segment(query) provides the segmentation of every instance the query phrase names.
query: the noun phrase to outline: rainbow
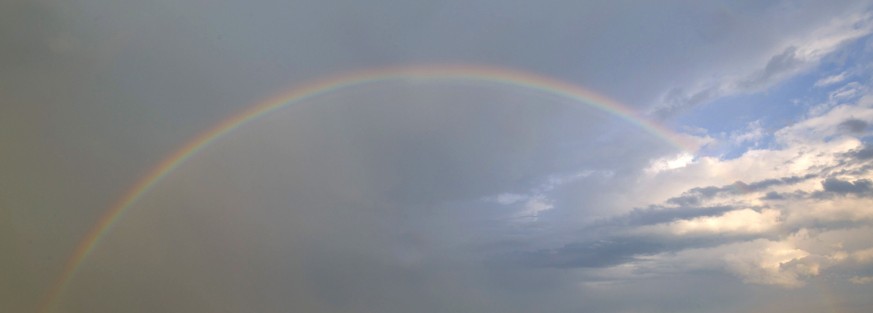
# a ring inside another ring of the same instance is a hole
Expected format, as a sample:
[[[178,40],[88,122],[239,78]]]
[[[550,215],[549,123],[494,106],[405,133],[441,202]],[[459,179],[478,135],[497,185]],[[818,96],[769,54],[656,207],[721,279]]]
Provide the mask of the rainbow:
[[[665,127],[644,118],[627,106],[587,89],[554,79],[529,73],[507,69],[481,66],[440,66],[395,67],[354,72],[318,81],[291,89],[250,107],[239,114],[232,116],[191,140],[161,162],[140,179],[116,202],[105,212],[79,243],[66,263],[60,276],[50,288],[38,312],[51,312],[56,305],[57,299],[75,275],[82,262],[87,258],[102,239],[129,208],[166,176],[198,152],[223,136],[254,120],[283,108],[345,88],[387,81],[418,80],[458,80],[496,84],[526,88],[552,95],[563,97],[598,109],[616,116],[660,138],[681,150],[690,151],[695,149],[684,138]]]

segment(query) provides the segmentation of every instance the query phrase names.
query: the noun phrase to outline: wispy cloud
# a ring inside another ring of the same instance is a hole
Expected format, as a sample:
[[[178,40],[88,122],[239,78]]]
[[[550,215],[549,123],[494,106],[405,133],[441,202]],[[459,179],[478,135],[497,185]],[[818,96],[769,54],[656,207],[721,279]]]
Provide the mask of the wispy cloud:
[[[676,87],[665,94],[662,103],[655,108],[654,114],[663,117],[673,116],[690,108],[713,100],[717,98],[738,94],[742,94],[764,90],[791,76],[810,69],[824,57],[850,42],[873,32],[873,15],[866,13],[858,13],[848,17],[836,18],[822,25],[810,34],[787,40],[782,46],[781,50],[774,54],[759,68],[750,72],[736,73],[697,83],[692,87]],[[815,86],[823,86],[837,83],[846,78],[842,73],[819,81]]]
[[[833,85],[841,82],[845,80],[848,76],[848,72],[845,72],[845,71],[838,74],[833,75],[822,78],[815,82],[814,85],[816,87],[823,87]]]
[[[486,197],[482,200],[498,203],[505,206],[518,206],[517,210],[512,216],[519,219],[525,220],[536,221],[539,215],[554,208],[554,203],[548,194],[564,185],[597,174],[604,176],[611,176],[610,172],[598,172],[590,170],[585,170],[565,175],[549,175],[544,182],[534,187],[528,192],[524,194],[506,193],[499,194],[495,196]]]

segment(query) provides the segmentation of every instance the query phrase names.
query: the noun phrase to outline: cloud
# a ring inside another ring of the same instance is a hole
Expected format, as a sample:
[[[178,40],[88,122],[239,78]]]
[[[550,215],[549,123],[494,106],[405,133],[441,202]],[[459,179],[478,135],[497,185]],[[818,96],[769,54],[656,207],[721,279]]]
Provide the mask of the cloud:
[[[782,53],[772,56],[762,70],[748,77],[736,82],[734,88],[741,90],[755,90],[764,86],[768,86],[778,79],[782,76],[793,72],[799,69],[806,62],[796,46],[790,46],[785,48]]]
[[[521,218],[529,218],[536,219],[542,212],[550,210],[554,208],[554,204],[549,200],[542,196],[537,196],[529,198],[525,203],[521,211],[514,216]]]
[[[867,87],[856,82],[851,82],[829,93],[829,99],[834,102],[838,102],[843,101],[854,99],[863,94]]]
[[[828,86],[839,83],[846,79],[848,75],[848,73],[846,72],[841,72],[841,73],[822,78],[815,82],[814,85],[816,87],[823,87]]]
[[[873,184],[870,179],[863,179],[852,181],[847,181],[836,178],[828,178],[822,182],[825,191],[841,194],[857,194],[861,195],[869,193]]]
[[[699,217],[692,219],[681,220],[672,222],[663,226],[671,233],[677,235],[700,234],[752,234],[763,233],[773,230],[779,223],[779,218],[780,212],[776,210],[764,210],[760,212],[749,209],[745,209],[727,212],[719,216]]]
[[[662,118],[671,117],[692,107],[726,96],[749,93],[764,90],[787,78],[812,68],[824,57],[850,42],[873,32],[873,16],[868,13],[856,13],[846,17],[834,18],[830,21],[822,24],[810,34],[787,40],[779,51],[769,56],[766,62],[759,68],[723,75],[692,87],[677,86],[665,93],[660,104],[656,106],[653,113]],[[834,96],[838,98],[847,98],[849,90]],[[837,78],[832,78],[831,84],[837,84]]]
[[[746,299],[781,299],[770,303],[797,303],[810,312],[809,289],[748,288],[744,283],[796,287],[816,278],[867,277],[872,199],[857,193],[838,194],[834,191],[863,188],[870,178],[869,147],[857,121],[873,121],[863,67],[828,69],[826,73],[849,73],[814,90],[827,94],[818,111],[785,118],[796,122],[786,127],[756,123],[712,137],[706,127],[679,119],[664,126],[691,131],[701,143],[753,146],[731,160],[704,153],[681,152],[648,133],[600,111],[535,91],[467,81],[398,80],[356,87],[300,102],[240,127],[202,149],[161,181],[120,218],[88,257],[58,301],[59,311],[86,312],[222,311],[391,312],[535,312],[547,307],[554,312],[683,312],[752,310]],[[377,0],[365,3],[312,1],[246,3],[222,2],[207,6],[192,2],[16,1],[0,3],[0,131],[2,176],[0,180],[0,246],[11,248],[0,261],[0,275],[12,284],[0,284],[0,311],[31,311],[64,267],[65,259],[101,213],[154,165],[199,134],[270,95],[329,76],[357,70],[416,64],[485,64],[533,72],[583,86],[639,110],[652,109],[669,116],[726,96],[762,92],[814,67],[870,30],[867,3],[852,2],[693,4],[677,1],[629,6],[621,3],[561,2],[539,4],[455,1],[420,3]],[[840,180],[830,192],[823,182]]]
[[[741,181],[737,181],[731,184],[722,186],[717,186],[695,187],[687,191],[683,192],[681,196],[670,198],[666,202],[680,205],[685,204],[696,204],[720,195],[729,194],[739,195],[759,192],[775,186],[788,186],[803,182],[818,176],[816,173],[810,173],[803,176],[794,176],[766,179],[750,183],[746,183]]]
[[[818,264],[804,262],[809,253],[785,243],[779,242],[756,241],[748,244],[743,244],[728,248],[741,249],[749,249],[760,252],[753,254],[731,249],[726,252],[726,262],[729,270],[743,278],[746,282],[759,284],[776,285],[787,287],[799,287],[803,285],[802,277],[816,276],[820,273]]]
[[[873,145],[868,144],[854,151],[850,152],[852,156],[858,159],[862,160],[866,160],[872,158],[873,158]]]
[[[593,273],[619,273],[611,279],[622,281],[633,281],[662,276],[678,275],[673,269],[712,271],[723,271],[739,277],[745,283],[794,288],[803,286],[814,277],[859,272],[851,263],[869,259],[869,244],[857,242],[851,250],[842,245],[862,235],[848,233],[868,226],[873,219],[871,192],[873,171],[866,161],[867,144],[855,136],[864,134],[845,130],[847,120],[868,118],[871,111],[867,98],[857,96],[853,102],[843,102],[823,112],[812,110],[807,118],[775,132],[772,147],[752,149],[734,159],[723,159],[701,156],[690,162],[679,157],[656,158],[650,164],[660,165],[643,168],[630,190],[647,190],[648,204],[588,226],[577,241],[549,249],[534,250],[522,258],[537,266],[561,268],[583,268]],[[680,166],[668,166],[672,160],[683,160]],[[632,272],[617,270],[621,268],[633,268]]]
[[[663,158],[652,161],[650,166],[645,170],[652,174],[656,174],[663,171],[666,171],[684,167],[690,165],[694,160],[694,155],[690,153],[684,152],[673,157]]]
[[[765,129],[762,126],[761,120],[755,120],[757,121],[750,122],[745,130],[737,133],[731,134],[731,139],[734,145],[740,145],[748,142],[757,145],[759,141],[765,137],[766,135]]]
[[[520,209],[512,215],[514,218],[531,221],[536,221],[540,214],[554,208],[554,202],[550,198],[549,194],[563,185],[571,183],[588,177],[597,174],[608,177],[613,174],[607,171],[599,172],[588,170],[585,170],[565,175],[550,175],[546,177],[544,182],[534,187],[527,194],[502,193],[495,196],[485,197],[485,201],[495,202],[505,206],[509,206],[521,203]]]
[[[785,198],[785,196],[777,192],[771,191],[772,192],[768,192],[763,198],[763,200],[784,200]]]
[[[859,263],[864,264],[870,263],[873,259],[873,248],[868,248],[870,249],[866,249],[853,252],[851,256],[855,261]]]
[[[839,126],[844,129],[850,132],[855,133],[861,133],[865,131],[869,127],[869,123],[863,120],[850,118],[840,123]]]
[[[65,33],[66,21],[49,6],[42,3],[26,1],[5,1],[0,7],[4,13],[0,28],[0,42],[5,43],[0,50],[0,66],[8,70],[14,68],[19,70],[26,65],[32,65],[70,49],[75,45],[74,39],[70,37],[69,33]]]
[[[853,283],[853,284],[862,285],[873,283],[873,276],[854,276],[849,279],[849,281]]]
[[[507,193],[503,193],[491,198],[486,199],[491,200],[503,205],[510,205],[529,198],[528,196],[519,194]]]
[[[699,207],[691,205],[680,205],[677,207],[652,206],[645,209],[636,209],[624,215],[608,220],[607,225],[642,226],[671,222],[682,219],[689,219],[701,217],[717,216],[736,209],[736,208],[729,206]]]
[[[568,244],[557,249],[541,250],[523,254],[521,262],[538,267],[573,268],[604,268],[635,261],[640,256],[657,252],[663,249],[658,243],[615,238],[613,239],[606,239],[583,243]]]

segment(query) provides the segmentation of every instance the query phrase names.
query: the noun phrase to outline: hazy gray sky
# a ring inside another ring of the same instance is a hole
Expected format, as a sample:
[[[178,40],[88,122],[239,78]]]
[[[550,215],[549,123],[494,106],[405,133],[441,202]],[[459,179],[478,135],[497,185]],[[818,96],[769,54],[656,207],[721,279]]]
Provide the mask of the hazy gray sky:
[[[6,1],[0,2],[0,302],[0,312],[37,312],[76,247],[101,216],[158,163],[208,129],[269,97],[316,80],[361,70],[398,66],[463,64],[512,69],[579,85],[616,100],[695,144],[686,152],[623,119],[583,103],[521,86],[458,79],[392,80],[344,89],[294,104],[238,128],[193,155],[141,197],[107,233],[56,298],[52,312],[713,312],[869,312],[873,306],[873,165],[871,74],[873,70],[873,8],[869,1],[663,1],[641,5],[638,1],[441,1]]]

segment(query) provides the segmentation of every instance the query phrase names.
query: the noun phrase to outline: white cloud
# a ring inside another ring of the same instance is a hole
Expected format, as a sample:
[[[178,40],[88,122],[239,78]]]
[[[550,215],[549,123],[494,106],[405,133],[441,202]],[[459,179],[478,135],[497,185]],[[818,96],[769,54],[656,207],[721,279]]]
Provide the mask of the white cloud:
[[[694,159],[694,155],[684,152],[674,156],[662,158],[650,161],[650,166],[646,170],[647,173],[653,174],[685,167],[693,163]]]
[[[815,82],[814,86],[817,87],[823,87],[839,83],[846,79],[849,73],[844,71],[838,74],[822,78]]]
[[[852,222],[873,221],[873,199],[866,198],[846,197],[838,197],[831,199],[820,199],[816,198],[795,200],[780,204],[773,205],[789,213],[786,219],[785,223],[789,225],[809,225],[824,222],[830,223],[845,222]]]
[[[867,11],[862,13],[856,13],[846,17],[838,17],[833,19],[825,26],[817,30],[807,37],[792,42],[792,45],[799,47],[797,55],[804,60],[817,60],[827,54],[831,53],[841,45],[850,40],[856,39],[869,34],[873,31],[873,15]]]
[[[525,195],[509,193],[503,193],[491,198],[485,199],[488,200],[493,201],[503,205],[509,205],[528,199],[529,197]]]
[[[719,216],[707,217],[701,217],[692,219],[675,221],[666,226],[670,232],[677,235],[696,234],[758,234],[770,231],[779,225],[780,212],[776,210],[764,210],[760,212],[749,209],[731,211]]]
[[[528,199],[525,203],[521,211],[517,212],[514,217],[523,218],[529,218],[535,220],[537,219],[540,213],[550,210],[554,208],[552,201],[547,198],[543,196],[536,196]]]
[[[649,273],[665,273],[672,269],[722,269],[739,277],[747,283],[793,288],[803,286],[809,278],[833,271],[853,270],[847,264],[865,264],[873,262],[873,251],[862,238],[870,229],[854,229],[852,225],[867,225],[873,221],[873,198],[862,195],[826,193],[823,182],[828,177],[850,182],[873,178],[867,163],[852,159],[849,155],[866,145],[858,138],[862,133],[848,131],[840,125],[849,120],[873,121],[873,100],[857,84],[849,83],[836,90],[858,90],[855,94],[822,111],[811,111],[804,120],[776,131],[772,147],[753,149],[736,158],[728,160],[710,156],[691,157],[684,155],[654,160],[630,189],[629,197],[635,197],[641,207],[657,204],[656,209],[685,205],[665,201],[676,196],[697,197],[693,206],[686,209],[713,207],[736,208],[714,215],[684,217],[656,224],[628,227],[626,234],[669,241],[684,240],[691,238],[734,238],[716,246],[671,251],[629,261]],[[751,123],[747,131],[725,138],[733,144],[757,140],[763,133],[759,124]],[[870,279],[856,275],[852,283],[871,283]],[[787,177],[803,178],[784,182]],[[772,193],[778,193],[770,199],[764,197]],[[782,182],[764,184],[759,182]]]
[[[751,143],[756,144],[766,135],[765,131],[761,124],[761,120],[757,120],[749,123],[744,131],[732,134],[730,139],[734,145],[740,145],[747,142]]]
[[[833,91],[829,95],[829,99],[833,102],[837,102],[849,100],[857,97],[866,91],[867,87],[856,82],[851,82]]]
[[[839,124],[849,119],[857,119],[869,121],[873,121],[873,108],[869,107],[870,102],[864,98],[857,99],[857,105],[848,105],[844,103],[836,104],[825,109],[815,108],[811,109],[810,117],[803,121],[777,131],[776,138],[783,144],[787,145],[814,144],[818,141],[821,141],[830,136],[841,135],[843,132]]]
[[[833,90],[828,93],[828,99],[824,102],[812,107],[809,111],[809,116],[816,116],[824,114],[833,108],[842,104],[855,101],[862,97],[868,93],[869,87],[856,82],[850,82]]]
[[[745,282],[753,284],[770,285],[793,288],[805,285],[803,278],[820,275],[821,264],[810,259],[810,253],[795,246],[790,240],[778,241],[759,239],[750,241],[726,244],[713,247],[683,250],[675,253],[663,253],[649,259],[640,266],[651,272],[659,272],[664,273],[665,268],[669,274],[671,268],[679,271],[698,270],[725,270],[730,273],[737,276]]]
[[[725,256],[725,261],[730,271],[739,276],[746,282],[750,283],[770,285],[779,285],[785,287],[799,287],[806,284],[800,279],[805,276],[815,276],[819,274],[819,264],[803,262],[809,253],[784,242],[761,241],[741,244],[731,247],[737,249],[728,252]]]
[[[695,158],[685,154],[653,161],[645,171],[648,175],[641,175],[629,196],[637,198],[637,206],[645,206],[649,204],[662,202],[691,188],[703,186],[720,186],[732,184],[737,181],[749,182],[784,177],[801,176],[836,165],[840,156],[862,146],[862,142],[851,134],[847,134],[840,124],[848,119],[856,119],[873,121],[873,98],[862,97],[853,104],[841,104],[812,116],[802,121],[773,132],[774,146],[769,148],[759,148],[749,150],[737,158],[726,160],[712,156],[699,156]],[[747,135],[740,135],[727,140],[750,140],[764,130],[757,130],[753,122]],[[817,181],[811,181],[803,185],[806,191],[812,191],[821,187]],[[746,194],[749,201],[759,198],[763,194]],[[738,199],[738,195],[731,199]]]

